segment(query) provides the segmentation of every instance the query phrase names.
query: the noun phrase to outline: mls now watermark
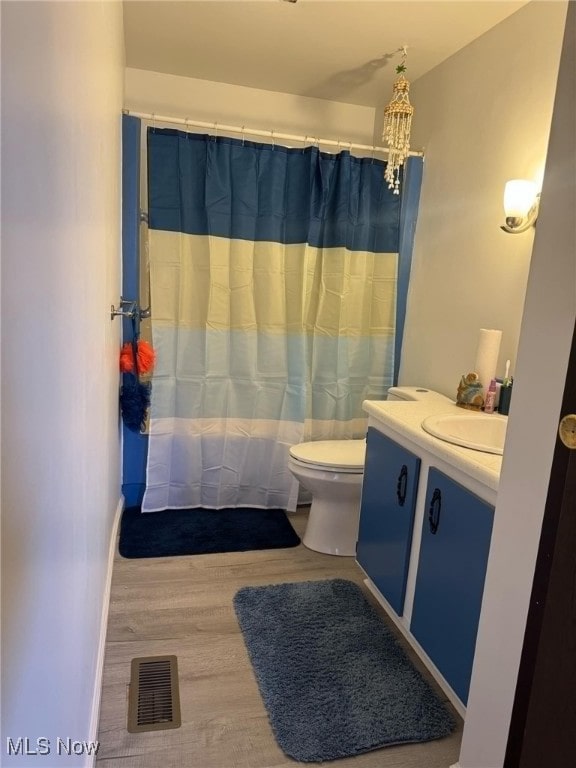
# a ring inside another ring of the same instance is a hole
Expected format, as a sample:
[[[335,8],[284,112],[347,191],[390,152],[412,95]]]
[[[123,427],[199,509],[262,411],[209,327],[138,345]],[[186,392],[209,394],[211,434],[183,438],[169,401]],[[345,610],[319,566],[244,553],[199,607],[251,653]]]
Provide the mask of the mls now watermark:
[[[39,737],[35,739],[31,739],[28,737],[20,737],[16,738],[8,737],[6,747],[8,755],[32,755],[45,756],[50,754],[79,756],[84,755],[96,755],[100,745],[98,741],[82,741],[59,737],[54,740],[46,737]]]

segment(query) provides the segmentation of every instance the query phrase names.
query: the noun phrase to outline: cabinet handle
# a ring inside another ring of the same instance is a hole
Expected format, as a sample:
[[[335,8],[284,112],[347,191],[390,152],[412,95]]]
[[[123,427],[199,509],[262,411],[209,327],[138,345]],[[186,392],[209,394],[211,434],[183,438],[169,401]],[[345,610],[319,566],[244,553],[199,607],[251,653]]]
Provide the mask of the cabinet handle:
[[[397,484],[397,496],[398,502],[400,506],[404,506],[406,500],[407,490],[408,470],[407,465],[404,464],[402,467],[398,477]]]
[[[428,516],[430,532],[434,535],[436,534],[439,526],[442,500],[440,488],[435,488],[429,508],[428,512]]]

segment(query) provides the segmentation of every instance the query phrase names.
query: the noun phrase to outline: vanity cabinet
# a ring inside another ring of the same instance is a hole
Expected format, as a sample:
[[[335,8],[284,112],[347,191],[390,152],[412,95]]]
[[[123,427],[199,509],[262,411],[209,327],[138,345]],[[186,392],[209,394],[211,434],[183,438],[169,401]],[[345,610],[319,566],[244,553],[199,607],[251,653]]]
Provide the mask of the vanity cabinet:
[[[382,595],[398,615],[402,616],[410,556],[420,462],[419,458],[374,428],[368,428],[366,458],[363,483],[357,552],[357,561]]]
[[[487,566],[501,465],[501,456],[469,449],[439,439],[422,429],[422,421],[432,415],[461,415],[460,409],[448,400],[430,398],[425,402],[364,401],[363,408],[369,414],[366,456],[356,560],[367,576],[365,584],[439,684],[459,714],[465,717]]]
[[[432,466],[428,474],[422,530],[410,631],[415,638],[463,703],[467,702],[494,515],[493,507]]]

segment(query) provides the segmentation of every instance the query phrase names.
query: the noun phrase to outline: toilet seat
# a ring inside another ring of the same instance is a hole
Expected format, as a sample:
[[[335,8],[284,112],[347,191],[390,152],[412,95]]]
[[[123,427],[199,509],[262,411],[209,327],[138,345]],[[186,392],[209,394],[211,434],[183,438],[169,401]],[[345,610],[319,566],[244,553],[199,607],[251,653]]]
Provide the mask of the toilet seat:
[[[316,468],[335,472],[356,473],[363,473],[366,447],[366,439],[353,439],[349,440],[335,440],[306,442],[291,447],[289,452],[292,459],[305,465],[311,469]]]

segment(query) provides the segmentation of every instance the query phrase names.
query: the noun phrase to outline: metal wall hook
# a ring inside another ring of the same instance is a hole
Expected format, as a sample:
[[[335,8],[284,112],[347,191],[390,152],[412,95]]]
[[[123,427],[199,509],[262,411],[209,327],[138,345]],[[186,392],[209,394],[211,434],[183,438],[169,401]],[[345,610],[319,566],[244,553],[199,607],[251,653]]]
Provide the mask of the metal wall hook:
[[[143,319],[147,319],[151,317],[151,307],[144,308],[140,308],[138,302],[135,300],[126,300],[121,298],[118,308],[111,304],[111,320],[116,316],[126,317],[132,319],[136,317],[139,321]]]
[[[111,319],[117,316],[132,318],[139,313],[139,309],[137,301],[133,300],[126,300],[121,298],[118,308],[115,308],[113,304],[111,306]]]

